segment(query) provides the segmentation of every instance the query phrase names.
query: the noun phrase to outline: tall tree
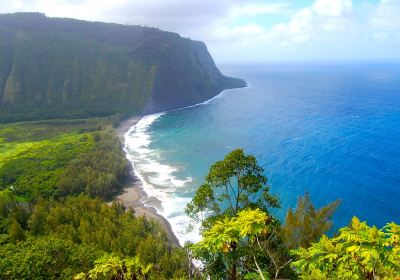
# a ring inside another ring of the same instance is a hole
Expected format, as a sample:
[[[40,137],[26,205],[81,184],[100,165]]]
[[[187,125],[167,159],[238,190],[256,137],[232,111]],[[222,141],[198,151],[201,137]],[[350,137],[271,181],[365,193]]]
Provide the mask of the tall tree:
[[[296,210],[289,209],[286,218],[285,223],[282,227],[282,236],[286,245],[290,249],[295,249],[301,247],[308,248],[314,242],[318,241],[322,235],[331,229],[332,225],[332,216],[340,203],[339,199],[323,207],[316,209],[311,200],[309,193],[305,193],[304,197],[299,197]]]
[[[199,187],[191,202],[186,206],[186,213],[195,221],[201,223],[203,229],[209,228],[215,221],[225,217],[233,217],[241,210],[248,208],[254,209],[258,208],[267,213],[269,209],[279,207],[279,203],[277,198],[270,194],[270,189],[267,183],[267,179],[263,173],[263,168],[259,166],[255,157],[251,155],[246,155],[242,149],[236,149],[226,155],[224,159],[213,164],[210,169],[204,184]]]
[[[9,229],[9,234],[12,241],[16,242],[24,239],[25,238],[25,234],[19,222],[14,218],[12,222],[11,226]]]
[[[279,207],[278,199],[274,196],[270,194],[270,189],[267,183],[267,179],[263,173],[263,169],[257,162],[254,156],[250,155],[246,155],[242,149],[236,149],[226,155],[224,159],[212,165],[206,178],[205,184],[201,185],[190,203],[186,206],[186,213],[196,222],[201,224],[201,231],[203,235],[217,223],[235,217],[241,210],[248,209],[259,209],[264,213],[269,213],[270,208]],[[243,262],[243,258],[250,247],[232,238],[229,244],[229,254],[222,253],[218,251],[214,252],[210,252],[198,250],[197,255],[206,265],[208,272],[212,273],[216,278],[219,275],[224,278],[228,275],[229,279],[233,280],[237,279],[242,272],[237,270],[241,267],[239,262]],[[270,225],[277,225],[276,220],[272,218],[268,221]]]

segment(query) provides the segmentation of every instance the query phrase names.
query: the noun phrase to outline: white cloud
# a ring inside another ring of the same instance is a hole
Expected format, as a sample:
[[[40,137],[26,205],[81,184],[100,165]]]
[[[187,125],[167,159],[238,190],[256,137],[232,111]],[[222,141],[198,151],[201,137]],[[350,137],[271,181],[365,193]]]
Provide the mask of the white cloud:
[[[276,14],[287,13],[288,9],[288,4],[286,3],[273,3],[269,4],[253,4],[237,5],[231,8],[231,17],[250,16]]]
[[[211,43],[224,44],[232,44],[232,42],[237,42],[239,41],[241,45],[245,46],[246,45],[253,44],[256,42],[261,42],[266,40],[265,36],[267,35],[266,30],[261,26],[254,23],[249,23],[249,24],[238,26],[232,28],[222,27],[217,28],[213,30],[210,39]]]
[[[219,28],[215,34],[216,38],[223,38],[224,41],[230,40],[235,41],[235,37],[239,39],[239,44],[248,44],[252,41],[256,44],[273,44],[286,46],[293,44],[305,43],[329,33],[336,33],[345,32],[348,25],[352,24],[348,17],[351,13],[352,4],[350,0],[317,0],[311,6],[301,9],[293,14],[291,18],[288,22],[277,24],[268,29],[262,27],[262,26],[254,24],[241,26],[236,26],[229,28]],[[238,36],[239,33],[243,36]]]
[[[219,55],[223,56],[223,49],[229,44],[231,54],[235,48],[238,54],[241,49],[246,49],[250,59],[256,60],[261,59],[326,59],[342,58],[343,59],[396,57],[400,59],[400,54],[397,49],[400,45],[400,0],[381,0],[378,4],[366,3],[354,5],[351,0],[316,0],[312,4],[293,13],[288,20],[266,27],[259,23],[246,24],[242,26],[220,27],[213,33],[212,50]]]
[[[376,28],[380,29],[399,30],[400,26],[400,1],[396,0],[382,0],[379,4],[374,14],[371,18],[371,24]]]
[[[316,0],[312,6],[303,9],[295,13],[292,18],[288,23],[282,24],[272,28],[273,32],[279,31],[280,34],[284,34],[283,38],[287,44],[290,43],[301,43],[325,36],[332,36],[328,33],[338,33],[345,32],[352,23],[351,19],[347,16],[351,15],[352,4],[351,0]]]
[[[318,15],[322,16],[339,17],[351,12],[352,6],[352,1],[350,0],[317,0],[312,6],[312,10]]]

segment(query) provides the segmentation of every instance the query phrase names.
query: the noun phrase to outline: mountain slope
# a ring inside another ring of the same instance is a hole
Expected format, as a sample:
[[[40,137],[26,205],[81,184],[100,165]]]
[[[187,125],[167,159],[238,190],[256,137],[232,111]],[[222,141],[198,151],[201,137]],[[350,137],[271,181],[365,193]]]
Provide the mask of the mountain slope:
[[[208,99],[224,89],[245,86],[245,81],[223,76],[217,68],[204,43],[183,38],[177,34],[152,28],[57,18],[48,18],[42,14],[34,13],[0,14],[0,122],[61,117],[80,117],[106,115],[118,113],[148,113],[176,108],[197,103]]]

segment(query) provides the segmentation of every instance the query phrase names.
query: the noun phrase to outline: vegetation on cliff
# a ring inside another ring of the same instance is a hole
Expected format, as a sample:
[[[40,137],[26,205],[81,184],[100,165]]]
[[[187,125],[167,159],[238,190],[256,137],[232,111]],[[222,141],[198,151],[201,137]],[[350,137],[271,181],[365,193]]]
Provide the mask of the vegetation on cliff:
[[[223,76],[217,68],[204,43],[183,38],[177,34],[146,27],[83,21],[60,18],[49,18],[42,14],[33,13],[0,14],[0,122],[56,118],[69,118],[126,114],[161,111],[194,104],[208,99],[227,88],[240,87],[245,85],[244,81]]]

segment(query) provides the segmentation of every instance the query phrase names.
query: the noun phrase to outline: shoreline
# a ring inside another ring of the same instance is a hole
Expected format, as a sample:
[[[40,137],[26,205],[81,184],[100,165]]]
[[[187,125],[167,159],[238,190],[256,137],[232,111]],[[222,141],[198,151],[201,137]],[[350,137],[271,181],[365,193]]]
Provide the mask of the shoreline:
[[[157,213],[156,208],[144,204],[143,202],[148,196],[144,189],[141,180],[134,174],[134,169],[131,164],[130,169],[130,178],[128,182],[121,193],[114,198],[121,201],[127,208],[130,207],[139,215],[143,215],[157,220],[163,228],[168,238],[173,245],[180,247],[182,247],[179,240],[173,231],[171,223],[163,216]],[[125,144],[125,133],[129,131],[130,128],[138,123],[145,115],[136,115],[121,121],[115,130],[123,148]],[[227,90],[236,89],[235,87],[230,89],[224,89],[218,94],[209,99],[199,103],[165,111],[159,113],[166,113],[208,104],[212,101],[222,96]],[[246,82],[245,89],[250,85]]]
[[[146,193],[143,188],[141,181],[135,176],[132,166],[130,166],[130,177],[127,184],[123,187],[123,192],[116,196],[115,198],[123,203],[125,207],[134,209],[136,215],[142,216],[143,215],[152,219],[156,220],[161,226],[164,230],[170,242],[174,245],[179,247],[181,246],[178,239],[175,235],[172,229],[171,225],[166,218],[157,213],[156,209],[152,207],[147,206],[141,201],[148,197]],[[134,116],[125,120],[121,122],[115,130],[118,137],[123,147],[124,145],[124,136],[127,131],[141,120],[143,116],[139,115],[140,116]]]
[[[124,136],[127,131],[133,126],[137,124],[144,116],[145,115],[136,115],[121,121],[115,129],[117,136],[119,139],[122,145],[123,147],[124,145]]]

